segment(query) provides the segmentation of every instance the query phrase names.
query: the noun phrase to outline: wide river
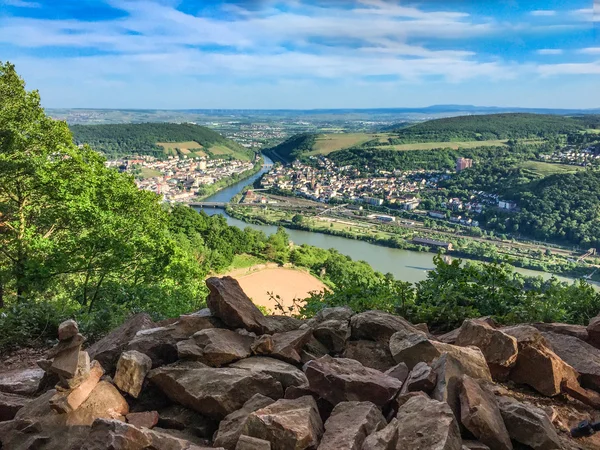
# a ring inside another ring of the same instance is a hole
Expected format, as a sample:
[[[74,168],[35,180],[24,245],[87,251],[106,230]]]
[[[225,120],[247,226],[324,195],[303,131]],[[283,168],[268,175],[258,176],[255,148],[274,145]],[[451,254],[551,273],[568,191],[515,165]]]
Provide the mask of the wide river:
[[[396,278],[404,281],[415,282],[425,279],[428,271],[434,268],[433,259],[434,253],[419,252],[390,248],[375,245],[362,241],[318,233],[290,229],[286,229],[292,242],[296,244],[306,244],[327,249],[333,248],[355,260],[363,260],[370,264],[374,269],[383,273],[392,273]],[[225,189],[204,200],[208,202],[227,202],[246,186],[252,183],[267,171],[263,168],[259,173]],[[222,209],[212,208],[203,209],[208,215],[221,214],[226,218],[228,223],[243,229],[247,227],[263,231],[268,235],[277,231],[276,226],[250,224],[231,217]],[[547,279],[553,275],[547,273],[517,268],[518,272],[532,276],[541,276]],[[264,156],[267,164],[273,163],[268,157]],[[572,281],[566,278],[556,277],[565,281]]]

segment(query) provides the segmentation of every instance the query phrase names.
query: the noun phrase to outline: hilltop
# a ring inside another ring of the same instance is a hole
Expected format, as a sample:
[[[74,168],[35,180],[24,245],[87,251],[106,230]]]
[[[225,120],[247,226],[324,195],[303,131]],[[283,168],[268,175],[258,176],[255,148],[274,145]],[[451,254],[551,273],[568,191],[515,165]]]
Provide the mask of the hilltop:
[[[226,138],[211,129],[193,124],[153,123],[135,124],[79,125],[70,126],[76,144],[88,144],[94,149],[112,157],[135,154],[159,157],[172,154],[199,156],[222,157],[249,160],[253,152]]]

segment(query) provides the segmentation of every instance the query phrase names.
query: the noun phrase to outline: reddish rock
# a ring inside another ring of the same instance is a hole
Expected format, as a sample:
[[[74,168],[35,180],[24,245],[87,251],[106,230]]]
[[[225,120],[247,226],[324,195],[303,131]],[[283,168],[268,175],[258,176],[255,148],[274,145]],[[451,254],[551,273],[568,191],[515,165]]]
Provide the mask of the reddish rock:
[[[355,340],[373,340],[388,343],[392,335],[397,332],[403,330],[409,332],[421,332],[408,322],[404,318],[380,311],[373,310],[351,316],[351,337]]]
[[[372,433],[381,429],[387,425],[387,423],[377,406],[370,402],[343,402],[336,405],[330,416],[325,423],[325,432],[317,450],[361,449],[366,437]]]
[[[126,418],[128,423],[136,427],[141,428],[146,428],[150,429],[157,425],[159,420],[159,415],[157,411],[146,411],[148,412],[131,413],[127,414]]]
[[[588,337],[588,342],[596,348],[600,348],[600,315],[599,315],[591,319],[587,327]]]
[[[393,377],[397,379],[403,383],[405,382],[410,372],[408,368],[405,363],[400,363],[385,371],[385,374]]]
[[[111,384],[105,381],[100,381],[95,387],[83,403],[75,410],[66,415],[66,424],[70,426],[79,425],[90,425],[98,418],[124,420],[129,411],[129,405],[116,388]]]
[[[251,346],[251,350],[253,354],[258,355],[268,355],[272,353],[274,348],[273,338],[269,335],[263,335],[258,337]]]
[[[366,367],[368,367],[382,371],[385,371],[396,365],[388,346],[384,343],[375,341],[360,340],[356,341],[349,341],[342,355],[344,358],[353,359],[359,362]]]
[[[275,359],[267,357],[251,357],[239,361],[230,365],[229,367],[244,369],[270,376],[282,384],[284,391],[292,386],[300,386],[307,385],[308,381],[304,373],[294,365]]]
[[[299,330],[280,333],[277,333],[272,336],[273,342],[273,350],[270,356],[274,357],[293,364],[299,364],[302,362],[300,354],[302,349],[310,340],[312,336],[312,331],[309,329],[299,329]]]
[[[351,332],[348,320],[335,320],[326,320],[317,324],[313,329],[314,337],[319,341],[332,353],[339,353],[343,352],[347,342],[350,337]]]
[[[237,446],[236,444],[235,450],[271,450],[271,445],[269,441],[264,440],[253,437],[242,435],[238,441]]]
[[[159,419],[158,426],[164,429],[185,430],[190,433],[201,438],[212,438],[219,425],[215,420],[206,417],[194,411],[179,405],[171,405],[159,411]]]
[[[416,365],[410,373],[406,381],[403,386],[402,391],[403,393],[408,392],[413,392],[422,391],[426,393],[431,393],[436,386],[437,374],[428,364],[421,362]]]
[[[86,379],[75,388],[64,392],[60,392],[54,395],[50,400],[50,404],[52,409],[60,413],[66,413],[78,409],[90,395],[91,393],[96,387],[104,373],[103,369],[97,361],[94,361]]]
[[[532,323],[531,325],[543,333],[548,332],[575,337],[584,341],[588,341],[589,337],[588,332],[585,326],[560,323]]]
[[[382,429],[371,434],[366,438],[362,446],[361,450],[396,450],[398,438],[398,420],[395,418],[391,420],[389,424]]]

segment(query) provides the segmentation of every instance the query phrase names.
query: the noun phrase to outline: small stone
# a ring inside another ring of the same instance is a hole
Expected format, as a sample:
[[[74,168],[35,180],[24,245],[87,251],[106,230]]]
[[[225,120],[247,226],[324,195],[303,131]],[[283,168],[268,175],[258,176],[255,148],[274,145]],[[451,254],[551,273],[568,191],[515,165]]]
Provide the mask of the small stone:
[[[391,376],[397,379],[403,383],[405,382],[408,376],[409,372],[409,370],[405,363],[400,363],[395,366],[385,371],[385,375]]]
[[[159,415],[157,411],[145,411],[147,412],[131,413],[126,415],[127,422],[134,426],[138,428],[146,428],[150,429],[157,425],[159,420]]]
[[[64,341],[73,337],[79,333],[78,325],[73,319],[62,322],[58,328],[58,338],[60,341]]]
[[[152,366],[152,360],[146,355],[134,350],[123,352],[119,359],[115,376],[114,383],[120,390],[129,394],[136,399],[140,393],[145,378]]]
[[[62,383],[72,389],[76,388],[78,385],[87,379],[90,373],[91,366],[89,354],[84,351],[80,351],[79,354],[78,365],[77,370],[73,378],[67,379],[60,377]]]
[[[267,355],[273,352],[274,347],[273,338],[269,335],[263,335],[259,336],[251,346],[251,350],[253,354],[258,355]]]
[[[80,343],[78,346],[69,348],[66,350],[58,354],[54,359],[50,371],[60,376],[66,378],[73,378],[77,372],[79,363]]]

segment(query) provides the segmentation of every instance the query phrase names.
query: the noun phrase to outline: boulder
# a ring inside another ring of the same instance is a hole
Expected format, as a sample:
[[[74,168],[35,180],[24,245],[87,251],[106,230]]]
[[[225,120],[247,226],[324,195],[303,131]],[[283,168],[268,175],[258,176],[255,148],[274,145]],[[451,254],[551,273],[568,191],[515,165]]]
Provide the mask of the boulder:
[[[462,380],[462,384],[460,392],[460,399],[461,423],[480,441],[488,446],[492,450],[511,450],[512,446],[508,432],[504,423],[499,409],[493,394],[486,391],[472,378],[468,376],[464,376]]]
[[[314,391],[312,391],[308,385],[304,386],[290,386],[285,392],[284,399],[296,399],[308,395],[312,396],[315,400],[322,420],[327,420],[331,414],[333,410],[334,406],[328,401],[324,399],[319,397]]]
[[[393,377],[397,379],[403,383],[405,382],[408,376],[409,372],[409,370],[405,363],[400,363],[385,371],[385,374]]]
[[[397,416],[398,424],[397,449],[461,450],[462,442],[458,424],[452,411],[446,403],[428,399],[423,396],[415,396],[403,405],[398,412]]]
[[[8,393],[27,396],[32,396],[37,392],[44,374],[43,370],[39,368],[34,368],[30,369],[19,369],[7,371],[0,374],[0,392]]]
[[[126,351],[136,351],[145,355],[151,359],[153,369],[160,366],[170,364],[176,361],[178,357],[177,348],[177,342],[184,339],[176,339],[173,335],[174,324],[166,327],[151,328],[140,330],[126,347]]]
[[[395,418],[391,420],[389,424],[382,429],[371,434],[366,438],[360,450],[396,450],[396,447],[398,439],[398,420]]]
[[[261,312],[251,301],[241,288],[238,282],[234,278],[226,276],[221,278],[212,277],[205,281],[211,293],[207,299],[207,304],[211,312],[231,328],[243,328],[249,331],[259,334],[266,334],[269,330],[269,323]]]
[[[600,315],[599,315],[591,319],[586,329],[588,333],[588,342],[596,348],[600,348]]]
[[[576,371],[551,350],[547,341],[538,330],[530,326],[522,325],[503,329],[504,332],[517,338],[519,351],[516,364],[510,372],[510,379],[516,383],[526,384],[542,394],[548,396],[558,395],[561,391],[561,383],[565,380],[577,380],[578,375]]]
[[[96,387],[104,373],[104,371],[100,364],[96,361],[94,361],[86,379],[73,389],[56,393],[50,400],[50,404],[53,410],[63,414],[78,409],[89,396]]]
[[[459,362],[466,374],[474,378],[491,381],[492,379],[490,371],[484,356],[480,349],[475,347],[463,347],[433,341],[435,345],[441,353],[447,353],[451,355]]]
[[[242,335],[230,330],[213,328],[202,330],[194,334],[190,340],[182,341],[177,344],[179,358],[183,359],[186,358],[200,361],[215,368],[250,356],[251,352],[250,348],[254,341],[254,338]],[[192,351],[188,346],[181,346],[185,343],[190,343]]]
[[[15,420],[27,420],[32,421],[35,419],[46,417],[55,414],[50,407],[50,399],[56,394],[57,390],[53,389],[37,397],[32,399],[16,412]]]
[[[527,446],[535,450],[556,450],[563,449],[560,440],[550,420],[544,411],[532,405],[519,402],[509,397],[498,397],[498,404],[502,417],[511,439]]]
[[[384,343],[375,341],[361,340],[356,341],[349,341],[342,355],[344,358],[353,359],[359,362],[366,367],[368,367],[382,371],[385,371],[396,365],[388,346]]]
[[[256,392],[277,400],[283,396],[282,385],[272,377],[265,374],[237,368],[209,368],[197,362],[190,361],[158,368],[151,371],[148,376],[149,380],[156,385],[172,400],[196,411],[206,416],[219,420],[242,407]]]
[[[118,362],[114,380],[115,385],[122,391],[127,393],[136,399],[139,396],[146,376],[152,366],[152,360],[146,355],[134,350],[130,350],[122,353]]]
[[[430,363],[441,354],[434,342],[428,339],[424,333],[404,330],[393,333],[389,341],[389,347],[392,355],[396,363],[405,363],[410,370],[420,362]]]
[[[423,362],[419,362],[412,370],[403,386],[402,393],[422,391],[429,394],[433,391],[436,386],[437,376],[436,372],[427,364]]]
[[[235,450],[271,450],[271,442],[261,439],[244,435],[242,435],[238,441],[237,446],[236,444]]]
[[[157,411],[148,411],[144,412],[132,413],[127,414],[126,418],[128,423],[138,428],[146,428],[150,429],[157,425],[159,420],[159,415]]]
[[[386,421],[378,407],[370,402],[343,402],[337,404],[333,410],[330,416],[325,423],[325,432],[319,445],[318,450],[360,450],[367,436],[374,432],[379,430],[387,425]]]
[[[100,340],[90,346],[87,350],[91,359],[97,360],[108,373],[114,373],[115,368],[120,355],[139,330],[151,328],[155,325],[149,315],[145,313],[140,313],[131,317],[118,328],[110,333]]]
[[[313,329],[313,336],[326,347],[330,353],[334,353],[337,354],[343,351],[350,336],[351,332],[348,320],[326,320],[317,324]]]
[[[316,314],[315,318],[318,323],[330,320],[347,321],[351,318],[354,314],[353,310],[348,306],[342,306],[338,307],[325,308],[321,310]]]
[[[302,362],[300,354],[302,349],[310,340],[312,336],[312,331],[309,329],[299,329],[299,330],[280,333],[277,333],[272,336],[273,342],[273,351],[271,352],[271,356],[293,364],[299,364]]]
[[[316,448],[323,433],[323,425],[314,398],[310,396],[304,396],[293,400],[281,399],[270,405],[251,413],[248,417],[245,425],[242,434],[269,441],[273,450],[300,450]]]
[[[58,330],[58,340],[63,341],[69,339],[75,336],[79,333],[78,323],[71,319],[63,322],[59,325]]]
[[[551,332],[544,332],[543,335],[552,351],[579,373],[581,383],[584,387],[600,391],[600,350],[593,346],[573,336]]]
[[[95,387],[84,402],[75,410],[66,415],[66,424],[70,426],[89,426],[98,418],[124,420],[129,411],[129,405],[116,388],[111,384],[105,381],[100,381]]]
[[[482,352],[494,378],[502,380],[506,378],[510,369],[516,364],[518,352],[518,347],[516,338],[494,328],[485,322],[477,320],[465,320],[459,330],[455,345],[462,346],[474,346],[479,348]]]
[[[19,410],[25,406],[31,399],[24,396],[13,394],[4,393],[0,392],[0,422],[8,421],[13,419]]]
[[[165,429],[185,430],[201,438],[212,438],[212,437],[218,426],[217,422],[180,405],[172,405],[159,411],[158,427]]]
[[[274,315],[270,316],[266,316],[265,318],[267,322],[270,333],[278,333],[297,330],[302,326],[303,322],[302,320],[293,317],[280,315]]]
[[[401,392],[394,400],[392,411],[394,417],[399,409],[407,402],[412,398],[416,396],[422,396],[426,398],[430,398],[429,395],[422,391],[416,391],[412,392]]]
[[[587,330],[585,326],[560,323],[532,323],[531,325],[540,331],[544,333],[548,332],[570,336],[575,337],[584,341],[588,341],[589,338]]]
[[[402,386],[400,381],[377,370],[365,367],[357,361],[344,358],[333,358],[327,355],[316,360],[310,361],[303,367],[311,389],[334,405],[347,401],[370,401],[381,407],[385,405],[395,396]]]
[[[380,311],[373,310],[351,316],[351,335],[352,339],[357,340],[363,339],[368,340],[373,340],[388,343],[392,335],[397,332],[403,330],[409,332],[413,332],[422,333],[402,317]]]
[[[268,355],[272,353],[274,348],[274,345],[273,341],[272,336],[268,335],[262,335],[257,338],[251,346],[251,350],[252,354],[259,355]]]
[[[270,376],[276,380],[281,384],[284,391],[291,386],[300,386],[307,385],[308,381],[305,374],[299,369],[293,365],[279,360],[267,357],[251,357],[239,361],[230,365],[230,367],[248,370]]]
[[[250,414],[256,411],[274,403],[274,400],[261,394],[255,394],[239,409],[233,412],[227,416],[220,422],[218,430],[215,435],[214,445],[222,447],[228,450],[234,450],[242,433],[242,431]]]
[[[435,338],[437,341],[449,344],[455,344],[457,338],[460,330],[460,328],[458,328],[446,333],[441,335],[435,336]]]

